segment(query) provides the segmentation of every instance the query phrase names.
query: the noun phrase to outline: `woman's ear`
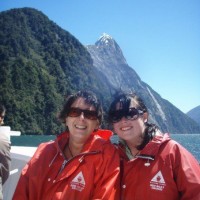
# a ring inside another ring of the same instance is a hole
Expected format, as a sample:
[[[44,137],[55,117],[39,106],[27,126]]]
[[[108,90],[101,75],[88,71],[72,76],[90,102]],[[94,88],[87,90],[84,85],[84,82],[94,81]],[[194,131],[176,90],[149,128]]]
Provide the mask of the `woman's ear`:
[[[148,120],[148,113],[146,111],[143,115],[143,120],[145,124]]]
[[[96,125],[95,130],[98,130],[100,126],[99,120],[97,120],[97,124]]]
[[[67,116],[65,119],[65,125],[67,126],[68,125]]]

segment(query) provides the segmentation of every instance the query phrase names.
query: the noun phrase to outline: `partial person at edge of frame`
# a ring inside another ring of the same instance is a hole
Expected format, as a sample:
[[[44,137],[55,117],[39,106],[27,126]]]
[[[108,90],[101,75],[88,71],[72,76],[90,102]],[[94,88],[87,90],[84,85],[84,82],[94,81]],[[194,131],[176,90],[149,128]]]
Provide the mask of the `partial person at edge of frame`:
[[[2,187],[4,183],[5,183],[9,176],[9,172],[11,163],[10,150],[11,146],[9,138],[9,136],[5,134],[7,133],[1,132],[0,135],[0,200],[4,199],[3,198],[3,189]],[[4,120],[6,112],[6,110],[5,106],[0,103],[0,127],[4,124]]]
[[[80,91],[75,94],[69,95],[63,108],[59,115],[59,119],[66,125],[66,131],[58,136],[56,140],[41,144],[32,158],[22,171],[19,181],[14,194],[13,200],[29,199],[30,200],[69,199],[80,199],[84,200],[101,199],[107,199],[112,200],[119,199],[118,189],[119,191],[119,156],[115,147],[111,144],[109,140],[105,140],[98,136],[98,130],[102,120],[102,108],[100,102],[92,92],[86,91]]]
[[[200,200],[200,168],[197,160],[193,156],[193,155],[177,142],[171,139],[167,133],[163,134],[155,124],[149,123],[148,118],[148,111],[142,99],[134,93],[127,93],[123,91],[116,92],[116,94],[113,101],[110,106],[109,113],[109,121],[112,126],[114,133],[118,135],[119,139],[117,146],[118,150],[123,161],[120,166],[122,171],[121,186],[121,199],[128,200],[134,200],[147,199],[151,200],[155,199],[164,200]]]

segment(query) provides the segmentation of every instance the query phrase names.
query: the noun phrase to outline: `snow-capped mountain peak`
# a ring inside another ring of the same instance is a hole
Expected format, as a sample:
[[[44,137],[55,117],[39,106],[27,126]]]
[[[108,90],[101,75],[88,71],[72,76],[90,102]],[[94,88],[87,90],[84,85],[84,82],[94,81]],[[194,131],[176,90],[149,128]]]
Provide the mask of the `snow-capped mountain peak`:
[[[113,38],[109,35],[107,33],[103,33],[100,37],[98,41],[96,42],[99,42],[107,44],[111,41],[109,40],[113,40]]]
[[[110,58],[114,56],[120,63],[127,64],[122,52],[122,51],[119,46],[116,42],[111,36],[106,33],[103,33],[100,37],[95,44],[95,48],[98,49],[99,53],[103,54],[108,57],[109,56]],[[87,47],[90,48],[91,50],[91,47]]]
[[[109,35],[107,33],[103,33],[100,37],[95,44],[97,46],[115,46],[115,42],[116,43],[114,39]]]

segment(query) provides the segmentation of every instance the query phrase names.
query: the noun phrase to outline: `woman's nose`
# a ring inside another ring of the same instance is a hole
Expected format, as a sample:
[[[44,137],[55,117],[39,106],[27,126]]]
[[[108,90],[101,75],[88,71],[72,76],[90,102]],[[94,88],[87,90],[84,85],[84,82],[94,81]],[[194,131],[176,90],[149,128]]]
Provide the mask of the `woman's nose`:
[[[80,117],[81,119],[85,119],[84,114],[82,111]]]
[[[122,122],[127,121],[127,119],[124,115],[121,119]]]

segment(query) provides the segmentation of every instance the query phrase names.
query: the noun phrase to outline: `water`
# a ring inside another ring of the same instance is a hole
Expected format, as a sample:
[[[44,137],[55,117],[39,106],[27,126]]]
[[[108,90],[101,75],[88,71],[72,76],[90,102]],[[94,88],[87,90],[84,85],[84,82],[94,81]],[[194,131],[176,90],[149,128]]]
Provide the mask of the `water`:
[[[38,135],[24,135],[20,136],[11,136],[11,145],[14,146],[22,146],[37,147],[40,143],[50,141],[50,140],[54,140],[56,136],[54,135],[36,136]]]
[[[171,138],[175,140],[183,146],[189,151],[191,152],[196,159],[200,162],[200,134],[171,134]],[[12,146],[38,146],[40,143],[52,140],[56,139],[54,135],[48,136],[37,136],[33,135],[29,136],[27,135],[23,135],[25,136],[11,136],[11,140]]]

